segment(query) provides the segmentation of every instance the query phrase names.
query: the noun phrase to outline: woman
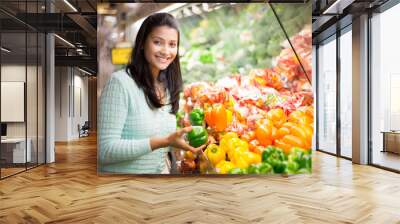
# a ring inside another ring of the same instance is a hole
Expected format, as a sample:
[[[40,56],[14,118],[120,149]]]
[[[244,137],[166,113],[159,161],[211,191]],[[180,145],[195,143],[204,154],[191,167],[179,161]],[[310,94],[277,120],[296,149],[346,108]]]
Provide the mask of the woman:
[[[157,173],[169,173],[169,162],[167,154],[170,147],[174,147],[191,151],[195,153],[203,149],[205,145],[198,148],[193,148],[182,139],[183,134],[190,131],[191,126],[176,131],[176,120],[175,115],[179,108],[179,96],[182,89],[182,80],[178,55],[179,45],[179,32],[177,23],[172,15],[165,13],[158,13],[150,16],[144,21],[138,32],[130,64],[123,70],[115,72],[103,90],[100,101],[99,120],[99,156],[101,171],[106,172],[136,173],[140,174]]]

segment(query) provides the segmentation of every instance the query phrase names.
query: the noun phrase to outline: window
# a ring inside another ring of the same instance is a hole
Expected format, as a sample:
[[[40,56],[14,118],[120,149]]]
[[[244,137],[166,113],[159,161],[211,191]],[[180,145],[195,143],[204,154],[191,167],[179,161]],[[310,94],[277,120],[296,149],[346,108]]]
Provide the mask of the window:
[[[319,70],[318,79],[318,149],[332,153],[336,153],[336,83],[336,43],[335,36],[333,36],[324,43],[319,46],[318,51],[318,72]]]
[[[400,170],[400,132],[391,132],[400,130],[400,105],[399,101],[400,89],[400,71],[398,55],[400,51],[400,45],[397,43],[400,38],[400,30],[395,28],[400,20],[400,4],[399,4],[379,14],[375,14],[371,19],[371,69],[371,110],[372,159],[373,164],[397,170]]]
[[[340,154],[345,157],[352,158],[352,38],[351,25],[341,33],[343,33],[340,37]]]
[[[1,119],[1,124],[7,127],[0,145],[0,178],[4,178],[37,166],[45,162],[45,62],[46,55],[45,50],[45,34],[27,25],[13,17],[0,11],[2,19],[0,26],[0,77],[2,98],[10,99],[12,95],[19,99],[22,103],[15,102],[18,106],[20,114],[10,108],[3,102],[0,106],[0,111],[9,117],[3,116]],[[23,17],[29,15],[26,13],[40,13],[45,2],[41,1],[28,2],[14,0],[16,1],[1,1],[0,7],[9,7],[18,11],[18,15]],[[17,114],[20,116],[12,116]]]

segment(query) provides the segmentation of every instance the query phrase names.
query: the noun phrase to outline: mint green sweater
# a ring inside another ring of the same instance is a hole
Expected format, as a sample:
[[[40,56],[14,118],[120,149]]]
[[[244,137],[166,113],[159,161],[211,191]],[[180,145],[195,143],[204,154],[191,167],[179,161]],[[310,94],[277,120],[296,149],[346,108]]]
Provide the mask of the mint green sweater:
[[[163,148],[152,151],[150,147],[150,137],[157,136],[164,136],[176,130],[176,120],[175,116],[169,113],[172,106],[168,105],[158,109],[152,110],[147,104],[144,93],[136,84],[134,80],[123,70],[113,73],[110,79],[102,91],[100,100],[98,118],[98,124],[99,172],[131,173],[142,174],[161,173],[165,166],[165,156],[170,148]]]

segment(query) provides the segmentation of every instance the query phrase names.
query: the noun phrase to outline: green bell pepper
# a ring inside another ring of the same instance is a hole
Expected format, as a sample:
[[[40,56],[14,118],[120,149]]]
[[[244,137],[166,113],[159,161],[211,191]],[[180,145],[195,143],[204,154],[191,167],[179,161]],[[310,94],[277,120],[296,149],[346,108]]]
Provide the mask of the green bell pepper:
[[[268,163],[261,163],[260,167],[259,168],[259,173],[262,174],[266,174],[271,172],[272,170],[272,168],[270,164]]]
[[[267,161],[272,167],[274,173],[287,173],[287,161],[283,161],[272,157],[269,157]]]
[[[191,124],[191,125],[196,126],[202,126],[204,122],[204,111],[200,108],[194,108],[189,114],[189,120]]]
[[[263,151],[262,156],[262,161],[263,163],[267,163],[271,166],[274,173],[287,173],[287,159],[283,151],[279,148],[273,146],[269,146]]]
[[[276,147],[270,146],[269,146],[263,151],[262,156],[262,162],[267,162],[269,158],[273,158],[282,161],[286,160],[286,159],[285,155],[281,149]]]
[[[208,134],[205,128],[201,126],[192,126],[192,130],[191,131],[187,133],[187,138],[189,142],[190,145],[197,148],[198,147],[204,144],[208,141]]]
[[[260,168],[261,164],[251,164],[248,168],[248,173],[251,174],[260,174]]]
[[[272,168],[270,164],[265,162],[263,163],[255,164],[251,164],[248,168],[248,173],[251,174],[266,174],[271,172]]]
[[[237,167],[232,169],[227,173],[232,174],[246,174],[248,173],[247,169],[241,168],[240,168]]]
[[[269,147],[266,147],[264,151],[262,153],[262,162],[266,162],[269,157],[275,150],[275,148],[271,146],[267,146]]]
[[[296,174],[298,172],[299,168],[299,164],[296,162],[292,161],[288,161],[287,164],[287,169],[289,174]]]
[[[305,169],[309,171],[307,172],[311,172],[311,167],[312,163],[311,154],[300,148],[296,147],[293,147],[291,151],[289,156],[288,157],[288,161],[290,162],[294,162],[298,164],[298,169],[296,170]]]

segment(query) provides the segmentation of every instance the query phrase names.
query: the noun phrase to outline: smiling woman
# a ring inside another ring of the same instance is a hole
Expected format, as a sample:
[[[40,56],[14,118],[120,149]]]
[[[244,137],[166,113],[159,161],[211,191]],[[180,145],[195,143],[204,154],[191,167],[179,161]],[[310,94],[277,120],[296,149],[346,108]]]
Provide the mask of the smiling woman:
[[[150,174],[165,174],[170,173],[170,163],[167,154],[171,147],[187,150],[195,153],[203,149],[205,145],[195,148],[186,143],[182,137],[184,133],[191,131],[191,126],[176,131],[176,121],[175,116],[179,107],[179,95],[182,90],[182,80],[178,55],[179,47],[179,32],[177,23],[172,15],[165,13],[158,13],[150,16],[145,20],[139,30],[130,62],[125,70],[115,72],[103,90],[101,98],[98,123],[99,127],[99,166],[100,172]]]
[[[145,53],[145,59],[150,63],[151,71],[153,76],[158,76],[160,70],[166,69],[170,63],[174,60],[177,54],[178,32],[174,29],[167,26],[161,26],[154,29],[150,35],[150,37],[146,40],[145,47],[146,48]]]

